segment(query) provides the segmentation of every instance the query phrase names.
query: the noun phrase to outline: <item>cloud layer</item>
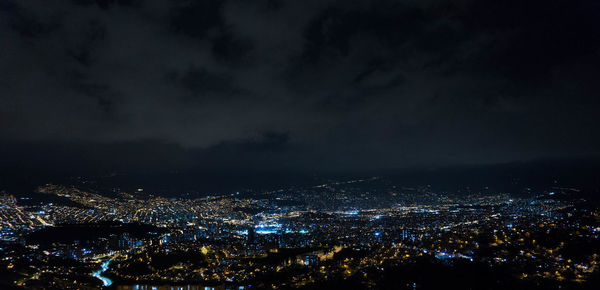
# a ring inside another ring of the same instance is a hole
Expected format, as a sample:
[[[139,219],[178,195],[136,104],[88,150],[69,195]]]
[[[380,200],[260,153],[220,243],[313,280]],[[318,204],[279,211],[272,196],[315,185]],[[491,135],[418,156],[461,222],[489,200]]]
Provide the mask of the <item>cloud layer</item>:
[[[101,158],[80,162],[118,164],[107,160],[130,156],[139,148],[153,148],[157,160],[153,166],[197,166],[209,168],[323,168],[332,169],[381,168],[503,162],[536,158],[598,156],[600,137],[597,129],[600,64],[600,6],[594,1],[503,1],[499,0],[419,1],[194,1],[124,0],[22,1],[0,0],[0,138],[7,140],[4,149],[16,164],[36,161],[13,156],[44,152],[51,160],[80,159],[93,148]],[[127,166],[146,168],[148,154],[139,154]]]

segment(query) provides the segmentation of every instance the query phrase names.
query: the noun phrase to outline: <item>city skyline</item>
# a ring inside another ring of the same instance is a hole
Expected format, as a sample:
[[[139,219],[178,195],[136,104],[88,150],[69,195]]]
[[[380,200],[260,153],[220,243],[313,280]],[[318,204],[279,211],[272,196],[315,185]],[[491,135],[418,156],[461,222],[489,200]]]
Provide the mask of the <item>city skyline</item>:
[[[563,290],[600,288],[600,1],[586,0],[83,0],[0,0],[0,289],[155,290],[353,289],[360,290],[491,289]]]

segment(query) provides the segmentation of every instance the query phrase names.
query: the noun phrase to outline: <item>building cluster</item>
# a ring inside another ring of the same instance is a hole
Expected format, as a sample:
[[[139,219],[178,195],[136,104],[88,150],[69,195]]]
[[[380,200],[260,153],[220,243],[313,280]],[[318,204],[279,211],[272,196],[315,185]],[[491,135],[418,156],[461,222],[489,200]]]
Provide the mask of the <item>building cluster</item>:
[[[580,208],[577,200],[564,200],[552,190],[526,197],[518,197],[503,193],[435,193],[427,186],[415,188],[399,187],[385,183],[369,186],[375,179],[331,183],[310,187],[297,187],[261,193],[238,193],[198,198],[165,198],[138,191],[133,193],[115,192],[109,195],[71,187],[50,184],[39,188],[37,192],[58,198],[57,202],[42,202],[32,205],[20,205],[19,200],[9,195],[0,196],[1,267],[14,274],[13,286],[85,288],[117,283],[125,288],[143,285],[203,285],[241,289],[254,285],[272,288],[308,286],[332,279],[358,278],[367,287],[387,268],[426,259],[433,263],[452,266],[457,263],[478,263],[487,267],[509,267],[516,279],[527,281],[552,281],[556,283],[584,283],[600,266],[600,215],[598,211]],[[43,230],[69,231],[73,225],[78,226],[70,238],[42,242],[31,237]],[[135,232],[123,225],[141,227]],[[99,236],[81,233],[104,233]]]

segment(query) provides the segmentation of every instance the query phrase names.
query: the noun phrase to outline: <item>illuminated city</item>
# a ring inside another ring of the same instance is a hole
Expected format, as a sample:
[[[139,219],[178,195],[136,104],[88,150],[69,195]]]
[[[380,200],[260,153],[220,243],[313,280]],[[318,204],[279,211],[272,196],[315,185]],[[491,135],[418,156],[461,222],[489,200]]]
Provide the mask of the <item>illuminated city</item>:
[[[600,0],[0,0],[0,290],[61,289],[88,290],[251,290],[256,289],[343,290],[581,290],[600,290]]]
[[[429,186],[413,187],[396,186],[382,178],[372,178],[340,181],[305,187],[293,187],[257,193],[241,192],[197,198],[167,198],[154,196],[140,187],[130,194],[113,189],[113,197],[71,186],[48,184],[37,188],[36,193],[61,198],[55,201],[31,204],[7,194],[3,195],[1,207],[3,266],[12,276],[16,286],[30,287],[89,288],[109,286],[119,289],[143,289],[162,285],[204,287],[218,289],[281,288],[310,288],[328,283],[360,283],[362,289],[388,281],[384,273],[422,263],[432,267],[484,267],[491,271],[507,271],[505,282],[521,287],[546,285],[571,287],[584,284],[599,272],[600,210],[584,207],[586,200],[576,198],[579,189],[554,187],[521,198],[505,193],[480,192],[464,195],[446,192],[436,193]],[[416,276],[398,288],[418,288],[429,283],[421,277]]]

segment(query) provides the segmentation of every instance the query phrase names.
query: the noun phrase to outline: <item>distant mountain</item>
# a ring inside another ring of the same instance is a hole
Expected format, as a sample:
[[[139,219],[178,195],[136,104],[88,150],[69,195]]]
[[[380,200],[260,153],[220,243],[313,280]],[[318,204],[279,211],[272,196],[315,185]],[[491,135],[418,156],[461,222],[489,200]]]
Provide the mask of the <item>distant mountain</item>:
[[[548,189],[554,187],[567,188],[576,187],[590,196],[600,196],[600,160],[589,160],[541,160],[489,165],[480,165],[413,170],[405,170],[389,171],[385,174],[396,183],[408,185],[429,185],[438,190],[479,189],[487,187],[494,190],[516,193],[521,193],[526,190]]]
[[[0,190],[19,196],[29,196],[37,186],[49,183],[71,185],[100,192],[108,192],[114,190],[133,192],[142,187],[144,193],[172,197],[195,197],[216,194],[232,193],[237,191],[256,192],[293,186],[308,186],[320,184],[330,180],[346,180],[358,177],[381,176],[393,183],[402,186],[415,186],[428,185],[435,191],[465,191],[486,189],[514,193],[527,193],[528,188],[532,191],[557,187],[565,188],[572,187],[579,189],[587,196],[594,197],[600,196],[600,161],[595,159],[580,160],[540,160],[525,162],[485,165],[459,166],[439,168],[427,168],[335,173],[276,171],[253,172],[197,171],[140,172],[116,173],[98,176],[82,176],[76,177],[57,174],[42,169],[30,170],[22,168],[0,168]]]

